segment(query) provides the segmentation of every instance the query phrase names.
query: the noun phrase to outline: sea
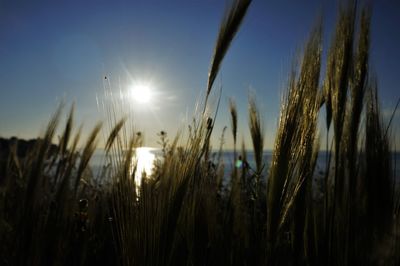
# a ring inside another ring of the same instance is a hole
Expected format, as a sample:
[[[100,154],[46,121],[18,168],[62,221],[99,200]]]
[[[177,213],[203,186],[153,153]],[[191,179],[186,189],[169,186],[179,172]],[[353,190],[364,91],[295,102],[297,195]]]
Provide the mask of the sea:
[[[141,175],[144,171],[148,175],[151,173],[155,159],[162,159],[162,152],[160,149],[149,147],[140,147],[142,148],[137,148],[135,161],[137,165],[138,180],[141,179]],[[99,149],[95,151],[90,163],[92,171],[94,177],[99,177],[102,170],[106,162],[105,158],[105,154],[103,150]],[[228,180],[237,160],[234,156],[234,152],[229,150],[230,151],[223,151],[221,155],[221,162],[223,163],[225,176],[224,177],[225,181],[229,181]],[[321,150],[318,155],[316,166],[314,173],[315,179],[322,178],[326,170],[327,160],[329,153]],[[396,186],[400,186],[400,152],[396,152],[392,154],[392,169],[395,177],[394,182]],[[272,150],[266,150],[263,154],[263,164],[264,162],[263,176],[267,176],[269,171],[272,159]],[[246,151],[246,160],[251,169],[256,169],[254,152],[250,151]],[[211,160],[215,159],[215,163],[218,157],[218,152],[212,152],[210,158]],[[238,156],[241,153],[237,153]]]

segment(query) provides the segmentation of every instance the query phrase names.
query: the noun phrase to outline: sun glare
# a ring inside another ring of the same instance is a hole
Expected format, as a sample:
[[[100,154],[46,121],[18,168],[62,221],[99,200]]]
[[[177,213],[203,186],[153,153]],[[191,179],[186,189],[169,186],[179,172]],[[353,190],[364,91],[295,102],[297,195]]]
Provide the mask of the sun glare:
[[[148,103],[151,101],[152,95],[152,91],[153,89],[150,83],[140,82],[135,82],[130,89],[130,95],[132,99],[139,103]]]
[[[136,165],[135,181],[138,186],[140,186],[141,180],[144,173],[148,178],[152,173],[152,171],[155,159],[155,154],[151,152],[154,149],[147,147],[138,147],[140,148],[136,148],[135,159],[134,157],[133,165],[131,166],[135,167]]]

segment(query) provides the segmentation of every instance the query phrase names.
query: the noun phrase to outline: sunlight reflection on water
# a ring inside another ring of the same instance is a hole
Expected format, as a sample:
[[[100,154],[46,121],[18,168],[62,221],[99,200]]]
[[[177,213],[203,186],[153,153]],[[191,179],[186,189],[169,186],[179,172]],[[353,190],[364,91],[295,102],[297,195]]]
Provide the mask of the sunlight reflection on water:
[[[136,167],[135,178],[135,183],[139,186],[140,186],[142,177],[145,173],[146,177],[148,177],[151,175],[153,170],[154,164],[156,157],[154,153],[156,150],[155,148],[145,147],[140,147],[135,149],[135,155],[133,159],[132,160],[132,171],[133,173],[135,167]]]

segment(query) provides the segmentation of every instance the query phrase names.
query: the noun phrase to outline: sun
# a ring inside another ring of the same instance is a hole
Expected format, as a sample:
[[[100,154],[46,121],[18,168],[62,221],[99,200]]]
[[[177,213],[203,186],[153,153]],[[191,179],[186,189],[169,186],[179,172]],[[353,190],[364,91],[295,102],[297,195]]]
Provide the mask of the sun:
[[[143,104],[148,103],[151,101],[152,97],[152,93],[153,89],[151,84],[148,82],[135,82],[130,88],[129,90],[130,96],[132,99],[138,103],[142,103]]]

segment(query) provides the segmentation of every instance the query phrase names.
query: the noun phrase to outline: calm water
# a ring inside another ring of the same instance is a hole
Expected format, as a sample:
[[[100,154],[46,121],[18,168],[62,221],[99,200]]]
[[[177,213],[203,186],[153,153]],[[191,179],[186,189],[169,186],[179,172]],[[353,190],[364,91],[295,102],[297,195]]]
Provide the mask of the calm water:
[[[152,165],[154,160],[161,157],[161,150],[154,148],[144,147],[140,148],[136,151],[137,173],[136,179],[140,180],[142,172],[151,173]],[[105,156],[103,150],[97,150],[92,158],[91,163],[90,163],[95,176],[99,176],[102,166],[105,165]],[[233,151],[224,151],[222,155],[222,161],[224,165],[225,172],[225,176],[228,180],[231,172],[234,166],[235,159]],[[322,176],[326,168],[326,160],[327,152],[320,152],[317,161],[317,165],[314,173],[316,177]],[[396,166],[395,173],[396,179],[396,183],[400,185],[400,153],[395,153],[393,156],[393,166]],[[267,173],[270,167],[272,156],[272,151],[264,151],[264,163],[265,161],[264,173]],[[247,161],[252,169],[255,169],[255,161],[253,152],[247,152]],[[215,157],[211,156],[211,158],[217,158],[217,153],[212,153]]]

